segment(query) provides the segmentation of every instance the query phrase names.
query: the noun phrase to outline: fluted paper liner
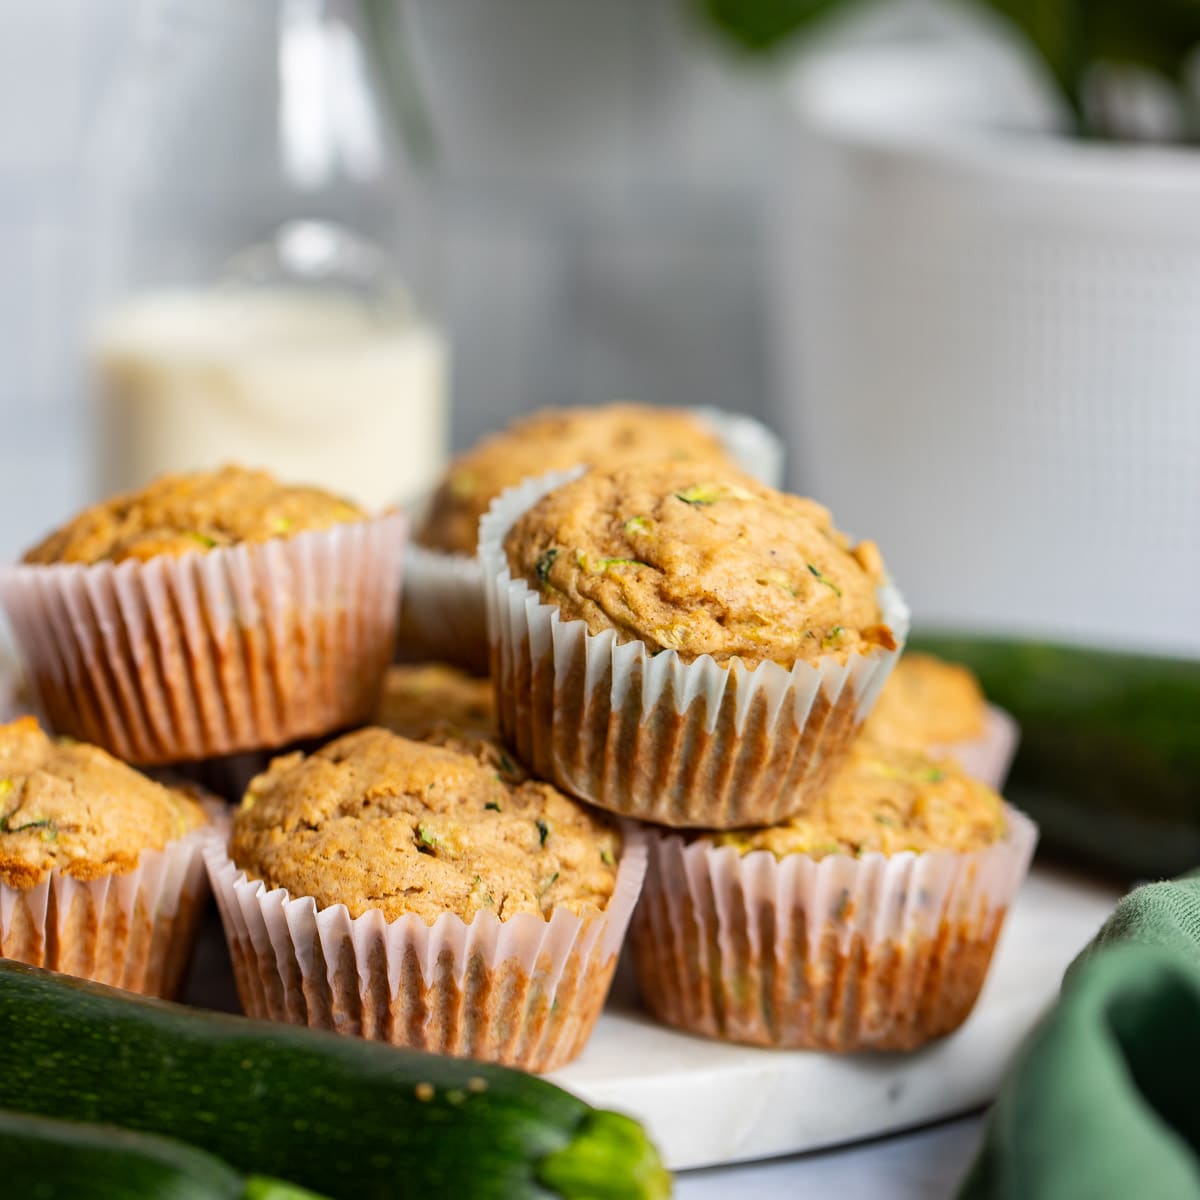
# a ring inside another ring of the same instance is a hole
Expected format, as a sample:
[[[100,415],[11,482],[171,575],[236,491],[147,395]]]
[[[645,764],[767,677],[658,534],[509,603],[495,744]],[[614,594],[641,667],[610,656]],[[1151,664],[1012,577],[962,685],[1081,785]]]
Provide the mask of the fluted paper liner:
[[[740,855],[735,848],[649,831],[650,859],[647,886],[634,918],[631,942],[643,1002],[657,1019],[680,1029],[710,1037],[763,1046],[833,1050],[909,1050],[956,1029],[968,1016],[981,989],[1005,915],[1029,867],[1037,829],[1025,815],[1006,807],[1009,828],[1005,841],[975,852],[938,851],[916,854],[810,857],[799,853],[779,859],[766,850]]]
[[[410,543],[406,551],[404,589],[400,622],[399,646],[402,654],[409,659],[442,661],[458,665],[479,674],[487,674],[487,632],[481,568],[477,556],[453,554]]]
[[[362,722],[372,711],[393,647],[406,523],[402,514],[393,514],[280,539],[140,562],[8,566],[0,570],[0,599],[7,611],[30,678],[54,730],[92,742],[128,761],[147,764],[199,759],[276,746]]]
[[[1019,727],[1013,717],[1005,711],[993,705],[989,705],[986,712],[984,733],[973,739],[940,744],[931,748],[930,753],[936,757],[944,755],[955,758],[969,775],[981,780],[1001,792],[1019,742]]]
[[[785,469],[785,451],[782,441],[769,427],[749,415],[725,411],[713,406],[699,406],[690,411],[713,430],[730,456],[743,471],[770,487],[779,488],[783,485]]]
[[[404,593],[399,636],[401,652],[410,659],[439,660],[460,665],[481,675],[488,671],[488,646],[483,571],[477,556],[448,553],[411,543],[406,552]],[[700,407],[691,411],[716,434],[740,468],[768,485],[778,487],[783,477],[784,451],[780,439],[762,423],[746,415],[726,412],[714,407]]]
[[[223,921],[242,1005],[247,1014],[370,1038],[434,1052],[474,1058],[541,1072],[566,1064],[582,1050],[601,1011],[646,870],[646,843],[641,832],[626,828],[614,892],[603,912],[581,916],[559,908],[547,919],[525,912],[504,920],[484,911],[468,923],[448,912],[431,925],[415,914],[387,922],[379,909],[351,918],[345,904],[319,909],[312,897],[291,898],[286,889],[269,889],[233,864],[224,845],[209,844],[205,859]]]
[[[491,663],[502,735],[536,774],[583,799],[621,815],[672,826],[719,829],[775,823],[801,810],[842,760],[903,647],[909,612],[891,584],[878,589],[883,619],[895,634],[896,649],[851,653],[844,662],[832,655],[786,668],[772,662],[719,664],[706,655],[688,663],[673,649],[651,655],[640,641],[621,643],[613,629],[593,635],[582,620],[565,620],[521,579],[513,580],[502,545],[516,518],[547,492],[578,476],[578,471],[549,474],[501,494],[481,522],[480,558],[486,573]]]
[[[32,888],[18,888],[0,882],[0,956],[144,994],[171,999],[178,994],[208,894],[202,851],[211,839],[223,838],[223,826],[219,822],[199,828],[156,851],[143,851],[134,870],[82,882],[57,869]]]

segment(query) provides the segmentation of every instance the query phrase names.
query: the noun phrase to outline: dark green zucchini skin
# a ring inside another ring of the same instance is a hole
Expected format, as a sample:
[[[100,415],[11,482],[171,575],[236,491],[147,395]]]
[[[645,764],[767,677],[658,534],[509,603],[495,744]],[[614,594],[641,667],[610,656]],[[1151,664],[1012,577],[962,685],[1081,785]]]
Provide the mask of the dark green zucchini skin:
[[[559,1088],[520,1072],[294,1027],[193,1010],[0,959],[0,1108],[156,1133],[202,1148],[241,1172],[277,1177],[329,1196],[365,1200],[400,1197],[524,1200],[565,1195],[538,1184],[537,1170],[547,1157],[580,1143],[602,1115]],[[649,1143],[629,1149],[629,1127],[644,1141],[640,1128],[621,1117],[623,1141],[601,1139],[597,1168],[616,1185],[629,1176],[628,1188],[603,1194],[633,1198],[663,1195],[664,1174]]]
[[[1200,662],[1036,642],[943,635],[910,638],[910,645],[968,665],[976,672],[989,699],[1014,715],[1021,727],[1021,742],[1005,794],[1039,822],[1042,849],[1132,879],[1177,875],[1200,864]]]
[[[204,1152],[170,1139],[108,1127],[80,1124],[0,1110],[0,1193],[22,1200],[247,1200],[250,1194],[265,1200],[299,1200],[304,1196],[319,1200],[310,1194],[265,1180],[249,1182],[230,1167]]]

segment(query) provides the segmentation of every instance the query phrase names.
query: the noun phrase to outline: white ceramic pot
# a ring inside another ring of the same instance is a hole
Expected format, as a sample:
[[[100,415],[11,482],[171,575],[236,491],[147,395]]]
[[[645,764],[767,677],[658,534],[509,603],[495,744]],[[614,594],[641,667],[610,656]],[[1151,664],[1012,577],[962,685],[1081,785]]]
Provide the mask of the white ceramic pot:
[[[789,97],[792,146],[772,210],[774,361],[778,412],[799,484],[832,506],[843,527],[877,540],[920,625],[939,624],[1047,634],[1200,655],[1200,153],[1091,144],[1002,125],[998,93],[967,60],[893,49],[829,59],[797,81]]]

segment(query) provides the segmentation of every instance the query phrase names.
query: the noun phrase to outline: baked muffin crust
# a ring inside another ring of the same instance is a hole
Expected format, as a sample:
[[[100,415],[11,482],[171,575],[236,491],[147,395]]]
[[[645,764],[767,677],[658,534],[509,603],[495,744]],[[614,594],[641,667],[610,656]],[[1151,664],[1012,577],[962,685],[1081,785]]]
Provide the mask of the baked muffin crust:
[[[703,464],[659,462],[594,470],[546,495],[513,524],[504,546],[513,577],[523,579],[547,602],[558,606],[564,619],[583,619],[592,633],[614,628],[622,641],[640,640],[654,653],[673,648],[689,661],[706,653],[722,664],[735,656],[751,661],[770,660],[784,665],[895,644],[891,631],[883,623],[875,590],[885,581],[882,561],[873,542],[853,546],[834,528],[829,511],[814,501],[775,491],[732,469]]]
[[[982,737],[985,731],[986,702],[978,681],[967,667],[918,652],[907,652],[901,656],[884,686],[864,728],[864,734],[877,742],[915,749],[926,749]]]
[[[376,713],[376,723],[414,740],[423,740],[430,728],[446,725],[462,732],[493,736],[496,730],[493,689],[490,680],[472,675],[455,667],[439,663],[393,665],[387,672]]]
[[[420,544],[449,553],[475,554],[479,520],[497,495],[526,478],[579,465],[609,465],[639,461],[664,460],[701,461],[733,465],[719,439],[694,415],[684,411],[624,403],[588,408],[544,410],[517,421],[507,429],[488,437],[453,462],[434,494],[427,517],[415,538]]]
[[[437,663],[390,666],[386,676],[373,723],[407,738],[449,748],[472,756],[497,771],[509,782],[519,782],[528,777],[528,773],[500,741],[495,715],[494,691],[490,680],[477,677],[451,666]]]
[[[297,753],[277,760],[252,782],[234,819],[229,855],[250,877],[315,899],[319,907],[344,903],[353,917],[377,907],[389,921],[411,912],[431,923],[447,911],[469,921],[482,910],[504,919],[523,911],[547,917],[559,906],[577,913],[603,910],[613,892],[620,839],[612,824],[548,786],[534,780],[512,785],[470,755],[406,739],[381,728],[369,728],[341,737],[307,758]]]
[[[1007,829],[1001,797],[985,784],[966,775],[954,760],[934,759],[918,751],[879,745],[861,737],[830,785],[805,812],[771,828],[710,835],[716,845],[734,845],[741,854],[767,849],[779,857],[800,852],[818,859],[834,853],[856,856],[875,851],[889,854],[943,850],[966,852],[984,848],[1002,839]]]
[[[146,560],[161,555],[176,556],[249,542],[256,543],[360,520],[366,515],[354,504],[317,488],[281,484],[269,472],[228,465],[217,470],[160,476],[141,491],[124,493],[85,510],[25,554],[26,563],[96,563],[102,561]]]
[[[0,881],[17,888],[32,887],[54,868],[83,881],[135,869],[141,852],[158,849],[207,822],[203,808],[186,794],[160,785],[93,745],[48,737],[31,717],[0,727]]]

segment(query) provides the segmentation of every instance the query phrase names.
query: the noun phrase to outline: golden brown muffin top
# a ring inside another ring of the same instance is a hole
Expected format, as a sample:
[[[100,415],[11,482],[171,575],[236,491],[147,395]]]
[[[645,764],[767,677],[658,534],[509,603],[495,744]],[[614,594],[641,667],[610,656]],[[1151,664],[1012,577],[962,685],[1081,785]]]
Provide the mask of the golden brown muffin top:
[[[846,763],[809,809],[781,824],[758,830],[708,835],[716,845],[734,845],[742,854],[767,849],[779,857],[800,852],[818,859],[831,854],[861,855],[872,851],[888,854],[942,850],[961,852],[980,850],[1003,839],[1007,829],[1002,798],[987,785],[966,775],[954,760],[934,759],[918,751],[878,745],[859,737]]]
[[[376,722],[406,737],[421,741],[431,727],[446,725],[460,731],[490,736],[496,733],[493,687],[490,680],[472,675],[456,667],[439,663],[393,665],[387,671],[376,712]]]
[[[140,491],[121,494],[83,511],[24,555],[26,563],[94,563],[102,561],[147,560],[161,555],[176,556],[249,542],[256,543],[361,520],[366,514],[352,503],[314,487],[280,484],[269,472],[228,465],[217,470],[160,476]]]
[[[986,702],[978,681],[968,668],[917,652],[907,652],[900,658],[884,686],[864,728],[864,733],[877,742],[913,749],[928,749],[982,737],[985,731]]]
[[[874,543],[851,544],[833,527],[829,511],[814,501],[776,491],[734,470],[689,463],[653,463],[594,470],[546,495],[516,520],[504,544],[513,578],[523,578],[548,603],[557,605],[565,619],[583,619],[593,633],[615,628],[621,641],[640,640],[654,653],[671,648],[690,660],[707,653],[720,663],[737,656],[750,661],[771,660],[784,665],[895,643],[891,631],[883,625],[875,590],[884,580],[883,564]]]
[[[613,892],[621,838],[609,822],[543,783],[531,781],[513,785],[467,754],[406,739],[381,728],[368,728],[339,738],[307,758],[297,753],[276,760],[252,782],[235,816],[229,854],[246,875],[299,896],[312,896],[320,908],[344,903],[353,917],[376,908],[390,921],[410,912],[431,923],[445,912],[469,921],[481,910],[505,919],[523,911],[548,918],[557,907],[578,913],[603,910]]]
[[[589,408],[544,410],[521,419],[503,431],[486,438],[452,463],[433,496],[427,517],[416,536],[419,543],[445,552],[470,555],[476,552],[479,520],[497,495],[527,478],[580,465],[605,465],[654,460],[699,461],[733,465],[719,438],[698,418],[689,412],[625,403]]]
[[[29,716],[0,727],[0,881],[18,888],[32,887],[54,868],[83,881],[135,869],[141,852],[158,849],[207,822],[203,808],[187,795],[156,783],[93,745],[48,737]]]
[[[469,754],[498,772],[509,782],[521,782],[529,774],[500,741],[495,715],[493,687],[490,680],[474,676],[455,667],[438,663],[391,666],[387,672],[373,722],[407,738],[445,747]]]

